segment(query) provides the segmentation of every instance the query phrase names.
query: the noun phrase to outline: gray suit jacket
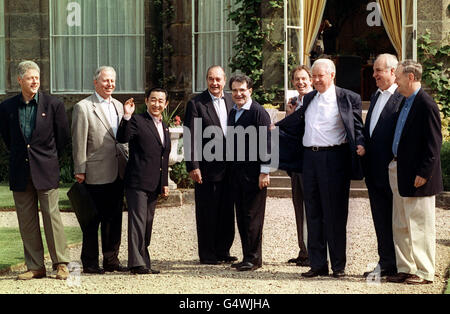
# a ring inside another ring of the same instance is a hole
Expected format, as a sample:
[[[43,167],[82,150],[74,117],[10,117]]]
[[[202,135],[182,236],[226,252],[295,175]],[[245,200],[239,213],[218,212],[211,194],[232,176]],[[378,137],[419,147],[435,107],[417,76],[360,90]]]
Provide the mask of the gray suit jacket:
[[[82,173],[86,174],[86,184],[105,184],[114,182],[118,175],[123,179],[128,155],[128,148],[127,144],[119,144],[114,135],[112,128],[100,106],[100,103],[95,93],[79,102],[74,106],[72,118],[72,138],[74,169],[75,174]],[[123,106],[121,102],[113,98],[112,101],[118,114],[119,124],[123,115]]]

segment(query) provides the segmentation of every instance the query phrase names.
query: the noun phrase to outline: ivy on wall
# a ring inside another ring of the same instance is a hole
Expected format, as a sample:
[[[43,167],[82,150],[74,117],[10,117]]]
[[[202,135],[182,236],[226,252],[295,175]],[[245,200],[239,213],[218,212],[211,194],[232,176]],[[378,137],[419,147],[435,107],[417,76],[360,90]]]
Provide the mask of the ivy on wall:
[[[265,29],[263,26],[263,20],[261,16],[261,10],[262,0],[236,0],[234,9],[230,11],[228,19],[234,22],[238,29],[236,41],[233,46],[235,53],[231,59],[230,66],[233,72],[238,70],[247,75],[254,81],[253,98],[261,104],[272,103],[280,91],[279,86],[273,86],[267,89],[263,85],[263,76],[264,72],[263,65],[263,45],[268,42],[276,46],[284,43],[276,43],[268,41],[269,35],[274,29],[269,23]],[[283,8],[282,0],[268,1],[269,7],[276,9]]]

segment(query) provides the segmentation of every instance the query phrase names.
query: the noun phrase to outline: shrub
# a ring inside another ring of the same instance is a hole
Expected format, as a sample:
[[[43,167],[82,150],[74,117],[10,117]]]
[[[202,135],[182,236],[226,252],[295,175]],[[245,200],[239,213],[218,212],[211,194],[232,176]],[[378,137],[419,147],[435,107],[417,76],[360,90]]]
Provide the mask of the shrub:
[[[170,178],[176,183],[178,188],[192,188],[194,187],[194,183],[186,169],[186,166],[185,161],[182,161],[171,166],[172,170],[170,173]]]

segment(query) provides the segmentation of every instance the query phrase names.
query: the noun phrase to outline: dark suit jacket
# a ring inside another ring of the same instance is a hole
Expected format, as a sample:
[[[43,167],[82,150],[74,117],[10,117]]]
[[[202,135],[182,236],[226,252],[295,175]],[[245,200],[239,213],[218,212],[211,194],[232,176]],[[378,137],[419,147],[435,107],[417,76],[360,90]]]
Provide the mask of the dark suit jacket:
[[[25,191],[30,174],[34,185],[37,190],[45,190],[54,189],[58,187],[60,177],[59,176],[60,172],[58,158],[70,140],[70,132],[67,118],[63,102],[56,98],[39,91],[38,103],[36,117],[36,124],[30,142],[27,144],[20,126],[18,109],[20,102],[21,94],[8,99],[0,104],[0,131],[6,145],[10,152],[9,175],[10,189],[13,191]]]
[[[442,143],[441,124],[439,109],[434,100],[421,88],[414,100],[401,135],[397,153],[397,168],[399,193],[403,197],[418,197],[431,196],[440,193],[443,189],[440,158],[440,151]],[[417,175],[427,179],[426,184],[417,189],[414,186],[414,182]]]
[[[252,138],[246,135],[245,137],[239,135],[239,130],[235,132],[233,144],[234,144],[233,151],[234,155],[232,165],[234,169],[238,168],[247,180],[252,183],[252,188],[258,188],[259,180],[259,176],[261,172],[261,165],[270,163],[267,155],[261,156],[259,152],[267,152],[269,155],[271,151],[270,132],[267,131],[267,139],[261,138],[259,137],[263,134],[258,133],[258,127],[263,126],[267,127],[268,130],[271,124],[270,117],[265,109],[260,104],[253,100],[249,110],[244,110],[244,111],[237,121],[235,121],[236,110],[232,110],[229,116],[228,122],[228,126],[241,127],[245,130],[250,126],[253,126],[257,128],[257,133],[258,138]],[[239,139],[244,140],[245,153],[238,151],[239,147]],[[231,141],[230,137],[234,134],[227,133],[228,143],[227,149],[231,149]],[[267,149],[260,149],[259,145],[265,139]],[[251,149],[256,151],[256,160],[253,160],[250,151]],[[244,160],[239,162],[238,158],[239,155],[244,156]]]
[[[365,147],[366,153],[363,158],[364,175],[371,183],[377,186],[389,186],[389,178],[388,167],[393,158],[392,147],[393,138],[395,130],[399,107],[404,100],[404,97],[396,91],[388,100],[379,118],[371,136],[370,135],[370,123],[373,110],[378,98],[376,94],[372,94],[369,110],[366,118],[366,122],[363,131],[365,139]]]
[[[163,121],[164,137],[164,146],[162,143],[159,134],[152,118],[148,112],[144,112],[146,113],[133,115],[129,121],[122,119],[118,129],[116,138],[121,143],[129,143],[129,159],[126,168],[124,181],[126,187],[142,190],[148,192],[162,192],[162,188],[168,185],[168,163],[171,146],[169,131],[167,126]]]
[[[361,180],[363,176],[361,161],[359,157],[356,153],[356,145],[364,145],[364,137],[362,132],[363,124],[361,116],[362,106],[360,95],[348,90],[342,88],[336,87],[336,93],[339,112],[345,128],[351,154],[352,169],[351,178],[355,180]],[[298,145],[302,145],[302,141],[305,129],[305,113],[309,105],[318,92],[314,90],[303,97],[303,106],[292,114],[275,124],[280,127],[280,130],[286,133],[290,136],[296,138]],[[293,165],[298,164],[298,160],[303,160],[303,150],[301,149],[291,155],[291,160],[285,160],[282,162],[287,163],[291,162]],[[280,139],[280,160],[287,154],[281,153],[285,148],[283,144],[284,141]],[[281,131],[279,136],[282,136]]]
[[[220,121],[215,109],[209,92],[207,90],[202,93],[191,100],[187,104],[185,112],[185,119],[184,126],[190,129],[191,135],[191,156],[190,161],[186,161],[187,172],[189,172],[195,169],[200,169],[202,175],[202,179],[208,181],[221,181],[224,177],[226,168],[225,145],[223,150],[224,152],[223,161],[205,161],[202,157],[200,161],[194,159],[194,139],[195,131],[194,118],[200,118],[202,122],[201,136],[203,132],[208,126],[217,126],[221,129]],[[229,114],[233,105],[231,97],[228,93],[224,93],[224,98],[226,106],[227,114]],[[208,139],[202,139],[202,153],[206,144],[209,142]],[[219,139],[225,144],[225,140]],[[223,136],[223,132],[221,131],[221,136]]]

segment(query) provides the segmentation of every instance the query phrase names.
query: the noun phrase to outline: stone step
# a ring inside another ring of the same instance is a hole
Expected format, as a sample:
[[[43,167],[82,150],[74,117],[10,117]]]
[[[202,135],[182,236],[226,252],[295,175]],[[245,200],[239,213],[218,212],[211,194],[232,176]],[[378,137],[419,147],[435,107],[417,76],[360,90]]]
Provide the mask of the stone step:
[[[273,187],[291,187],[291,178],[288,176],[276,176],[270,175],[270,186]]]
[[[287,187],[269,187],[267,192],[267,196],[269,197],[286,198],[291,198],[292,196],[291,188]],[[363,188],[351,188],[350,191],[350,198],[368,198],[368,194],[367,189]]]

